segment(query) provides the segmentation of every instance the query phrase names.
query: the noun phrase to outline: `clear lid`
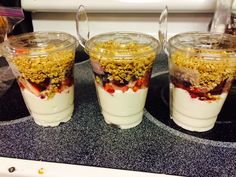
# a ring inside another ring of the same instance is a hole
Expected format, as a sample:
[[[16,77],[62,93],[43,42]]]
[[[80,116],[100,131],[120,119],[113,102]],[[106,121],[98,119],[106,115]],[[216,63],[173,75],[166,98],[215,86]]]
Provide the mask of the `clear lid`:
[[[27,33],[14,36],[10,37],[7,41],[4,42],[2,47],[3,55],[46,55],[49,53],[59,51],[66,48],[73,47],[76,45],[76,39],[71,35],[66,33],[60,32],[34,32],[30,33]]]
[[[191,32],[189,33],[185,33],[179,34],[169,39],[168,46],[168,50],[172,50],[173,49],[182,51],[187,53],[191,55],[199,55],[204,56],[219,57],[219,55],[225,55],[230,56],[235,58],[236,56],[236,36],[235,36],[228,34],[211,33],[197,32]]]
[[[158,41],[158,40],[151,36],[144,34],[140,33],[124,32],[115,32],[111,33],[107,33],[98,35],[93,37],[86,42],[85,46],[85,50],[89,55],[92,54],[97,56],[108,57],[114,57],[118,58],[127,59],[131,58],[134,56],[144,55],[148,53],[153,52],[158,53],[160,50],[160,45]]]

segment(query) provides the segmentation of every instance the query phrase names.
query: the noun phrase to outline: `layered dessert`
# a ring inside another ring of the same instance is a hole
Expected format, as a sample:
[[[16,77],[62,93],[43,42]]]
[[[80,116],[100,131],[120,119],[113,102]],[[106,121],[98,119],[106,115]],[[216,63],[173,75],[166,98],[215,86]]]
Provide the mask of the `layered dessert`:
[[[232,62],[232,58],[229,58],[227,54],[223,51],[219,51],[218,53],[206,50],[193,49],[190,56],[186,51],[176,51],[171,54],[170,59],[170,89],[171,117],[173,118],[174,122],[183,128],[192,131],[206,131],[211,129],[214,125],[218,115],[224,103],[230,89],[235,73],[235,62]],[[204,57],[201,53],[209,53],[208,57]],[[221,56],[216,59],[210,56]]]
[[[73,102],[74,98],[74,80],[73,76],[74,54],[74,50],[70,49],[65,49],[55,52],[51,52],[46,55],[36,55],[32,56],[28,55],[16,55],[12,60],[12,66],[16,68],[15,71],[17,76],[17,80],[27,107],[29,110],[36,123],[43,126],[55,126],[59,125],[59,123],[68,121],[71,117],[73,112],[74,106]],[[16,51],[22,53],[27,53],[27,50],[22,50]]]
[[[104,118],[106,122],[122,129],[130,128],[139,124],[142,120],[144,107],[147,94],[152,67],[156,56],[156,52],[151,47],[147,45],[134,42],[129,42],[124,44],[111,40],[106,40],[108,41],[95,43],[93,49],[89,53],[94,74],[97,93]],[[102,55],[100,51],[103,51]]]

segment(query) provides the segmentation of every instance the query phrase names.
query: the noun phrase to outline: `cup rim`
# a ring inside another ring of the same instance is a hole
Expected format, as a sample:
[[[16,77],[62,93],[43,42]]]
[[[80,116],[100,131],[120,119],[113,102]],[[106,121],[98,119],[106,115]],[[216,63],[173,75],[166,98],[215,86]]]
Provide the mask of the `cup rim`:
[[[43,55],[47,55],[50,53],[57,52],[63,49],[69,48],[74,45],[76,46],[77,42],[77,39],[69,33],[57,31],[34,31],[36,32],[32,32],[24,33],[20,34],[9,37],[6,41],[3,42],[1,47],[2,49],[3,54],[8,55],[27,55],[32,56]],[[23,40],[28,38],[35,37],[37,44],[37,37],[41,37],[49,41],[57,38],[59,39],[63,37],[65,39],[61,39],[61,41],[59,45],[54,48],[48,51],[44,50],[43,41],[41,41],[42,43],[41,45],[39,40],[39,46],[27,46],[27,42],[31,42],[29,41],[25,41],[25,47],[24,44],[24,40],[21,46],[20,43],[21,43],[21,39]],[[22,51],[29,51],[27,52],[18,52],[19,50]],[[30,52],[34,50],[38,52]],[[53,38],[49,36],[54,36],[54,38]],[[13,45],[15,41],[16,45]],[[41,50],[38,49],[43,49]]]
[[[102,33],[94,36],[87,41],[85,45],[85,52],[89,55],[92,49],[91,44],[92,43],[98,39],[100,38],[100,39],[107,36],[116,36],[114,35],[121,36],[128,36],[126,35],[138,36],[143,37],[149,40],[150,40],[149,44],[152,45],[152,51],[154,51],[157,55],[160,51],[160,47],[161,48],[159,40],[152,36],[151,35],[138,32],[126,31],[116,31],[112,32]],[[149,51],[144,51],[146,52],[142,52],[137,55],[128,54],[116,54],[115,56],[119,58],[120,57],[124,59],[130,59],[135,56],[146,56],[144,55],[151,52]],[[92,52],[96,54],[101,54],[101,52],[99,51],[97,52]],[[100,48],[104,51],[108,49]],[[119,51],[118,49],[115,50]],[[130,41],[132,41],[131,39]]]

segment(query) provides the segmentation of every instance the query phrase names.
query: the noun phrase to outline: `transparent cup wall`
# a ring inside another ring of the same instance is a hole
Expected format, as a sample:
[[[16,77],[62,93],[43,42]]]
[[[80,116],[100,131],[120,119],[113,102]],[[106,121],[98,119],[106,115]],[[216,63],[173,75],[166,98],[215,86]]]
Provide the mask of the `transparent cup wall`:
[[[94,74],[95,83],[98,97],[100,104],[102,113],[107,123],[120,128],[130,128],[139,124],[142,120],[143,114],[143,110],[145,103],[148,90],[149,82],[153,64],[159,51],[159,44],[157,40],[150,36],[144,34],[134,33],[122,33],[118,32],[116,33],[108,33],[96,36],[90,39],[86,44],[86,51],[90,56],[91,64]]]
[[[169,52],[170,91],[170,115],[174,122],[183,128],[192,131],[205,131],[209,130],[213,127],[230,89],[235,74],[236,64],[236,58],[235,54],[236,42],[235,38],[229,35],[224,35],[205,33],[184,33],[176,36],[170,39],[168,48]]]
[[[6,57],[16,77],[22,93],[25,103],[36,123],[43,126],[57,126],[61,122],[66,122],[71,118],[74,107],[74,80],[73,71],[76,43],[76,39],[70,35],[65,33],[43,32],[37,32],[33,33],[28,33],[16,36],[11,38],[5,42],[3,50]]]

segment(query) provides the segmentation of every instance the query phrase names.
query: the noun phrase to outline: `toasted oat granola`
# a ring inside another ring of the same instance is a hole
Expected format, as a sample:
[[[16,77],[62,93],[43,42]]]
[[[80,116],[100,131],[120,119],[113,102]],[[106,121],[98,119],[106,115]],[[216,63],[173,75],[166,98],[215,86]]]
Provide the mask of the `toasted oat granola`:
[[[231,80],[234,78],[236,66],[236,61],[235,63],[236,57],[235,59],[229,58],[229,54],[224,51],[221,51],[221,53],[211,53],[209,50],[209,55],[214,54],[220,54],[221,58],[217,59],[216,58],[212,59],[209,57],[207,60],[207,58],[197,54],[201,53],[202,52],[198,50],[194,52],[196,53],[195,54],[191,53],[191,55],[189,55],[185,52],[181,51],[177,51],[171,55],[171,69],[170,71],[173,76],[179,78],[180,80],[184,80],[189,82],[195,88],[197,88],[211,90],[214,88],[223,81],[226,80]],[[205,51],[201,51],[205,53],[207,52]]]
[[[132,79],[139,79],[143,77],[147,73],[151,71],[154,60],[155,60],[156,54],[150,46],[133,42],[126,44],[121,44],[111,40],[109,41],[97,43],[93,49],[89,54],[92,61],[93,62],[99,63],[101,68],[102,68],[104,73],[108,74],[108,79],[111,81],[115,81],[121,83],[129,82]]]
[[[48,79],[50,83],[46,90],[42,92],[47,95],[48,98],[52,98],[59,89],[64,81],[66,80],[68,76],[72,75],[72,70],[74,62],[74,53],[73,51],[68,49],[69,50],[63,50],[49,53],[48,55],[40,55],[36,56],[24,55],[17,55],[12,59],[12,63],[14,63],[21,74],[19,79],[23,79],[36,84],[40,84],[46,81]]]

